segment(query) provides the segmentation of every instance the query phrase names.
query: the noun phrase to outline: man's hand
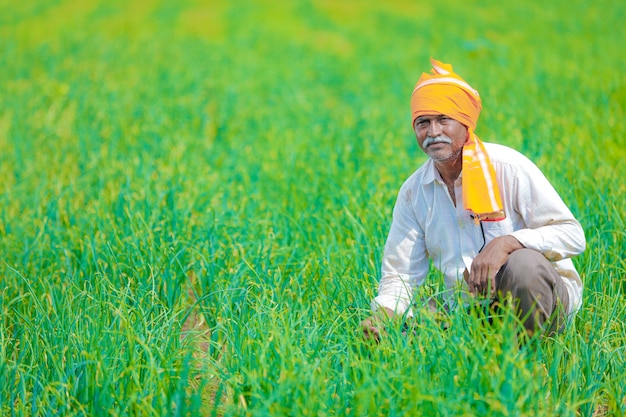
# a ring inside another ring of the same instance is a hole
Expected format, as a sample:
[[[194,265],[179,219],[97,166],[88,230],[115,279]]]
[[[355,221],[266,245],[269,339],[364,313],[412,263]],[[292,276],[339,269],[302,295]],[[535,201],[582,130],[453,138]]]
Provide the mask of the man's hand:
[[[387,308],[382,307],[375,314],[361,322],[361,330],[362,330],[364,339],[369,340],[373,340],[377,342],[380,340],[381,335],[384,331],[384,325],[386,321],[394,316],[394,312]]]
[[[495,279],[496,275],[502,266],[507,262],[509,254],[518,249],[524,248],[520,242],[511,235],[495,237],[472,261],[471,270],[469,274],[464,274],[465,279],[468,284],[470,292],[475,295],[478,294],[486,294],[490,291],[493,296],[496,291],[496,284]]]

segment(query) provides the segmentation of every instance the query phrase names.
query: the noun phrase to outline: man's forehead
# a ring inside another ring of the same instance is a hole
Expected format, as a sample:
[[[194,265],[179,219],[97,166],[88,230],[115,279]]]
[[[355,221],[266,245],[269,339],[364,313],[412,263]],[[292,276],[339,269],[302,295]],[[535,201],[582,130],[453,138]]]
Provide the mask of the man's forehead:
[[[414,120],[413,125],[415,129],[419,123],[420,124],[425,122],[438,121],[442,123],[444,119],[447,120],[454,121],[462,125],[467,128],[462,122],[452,116],[441,113],[433,112],[434,113],[424,114],[419,116]]]
[[[441,113],[432,113],[434,114],[429,114],[421,115],[416,118],[414,122],[414,124],[424,122],[429,122],[433,120],[440,120],[443,118],[448,118],[450,117],[446,115]]]
[[[427,114],[421,115],[416,118],[416,120],[429,120],[440,117],[445,116],[445,115],[441,113],[435,113],[431,114]]]

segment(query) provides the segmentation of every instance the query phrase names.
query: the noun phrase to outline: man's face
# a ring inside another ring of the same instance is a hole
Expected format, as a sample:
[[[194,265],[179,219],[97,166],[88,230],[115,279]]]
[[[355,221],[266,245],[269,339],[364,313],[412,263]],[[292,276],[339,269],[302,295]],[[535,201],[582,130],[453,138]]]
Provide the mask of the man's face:
[[[417,118],[414,123],[414,129],[418,143],[424,152],[432,159],[436,162],[444,162],[454,160],[461,154],[464,145],[468,138],[468,128],[461,123],[447,116],[440,114],[435,114],[431,115],[424,115]]]

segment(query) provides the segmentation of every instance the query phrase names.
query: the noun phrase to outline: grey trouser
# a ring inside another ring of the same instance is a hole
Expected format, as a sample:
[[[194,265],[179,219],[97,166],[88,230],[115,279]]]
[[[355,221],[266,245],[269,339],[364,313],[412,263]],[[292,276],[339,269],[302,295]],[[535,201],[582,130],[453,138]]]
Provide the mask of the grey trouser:
[[[566,314],[569,304],[569,295],[561,277],[550,262],[539,252],[524,248],[510,254],[507,262],[496,275],[497,294],[499,295],[498,302],[506,304],[507,296],[510,292],[517,315],[522,321],[526,330],[532,333],[538,330],[543,330],[548,334],[563,331],[566,320]]]

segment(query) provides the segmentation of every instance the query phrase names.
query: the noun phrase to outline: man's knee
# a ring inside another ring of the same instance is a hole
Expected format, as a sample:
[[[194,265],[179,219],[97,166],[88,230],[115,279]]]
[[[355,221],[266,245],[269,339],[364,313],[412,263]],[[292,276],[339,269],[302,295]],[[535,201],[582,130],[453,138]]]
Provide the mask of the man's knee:
[[[520,249],[511,254],[507,262],[499,272],[496,278],[499,297],[503,300],[510,295],[514,301],[515,307],[524,322],[525,327],[529,330],[534,330],[540,327],[551,318],[556,319],[550,326],[550,331],[559,329],[562,323],[559,317],[552,317],[556,312],[556,316],[562,316],[567,307],[568,297],[561,278],[552,265],[541,253],[528,249]]]
[[[516,251],[510,254],[506,264],[502,268],[496,277],[498,290],[504,292],[524,292],[529,291],[538,286],[545,290],[548,285],[548,287],[554,287],[554,281],[553,272],[545,268],[552,268],[551,264],[545,258],[541,253],[533,250],[524,248]]]

